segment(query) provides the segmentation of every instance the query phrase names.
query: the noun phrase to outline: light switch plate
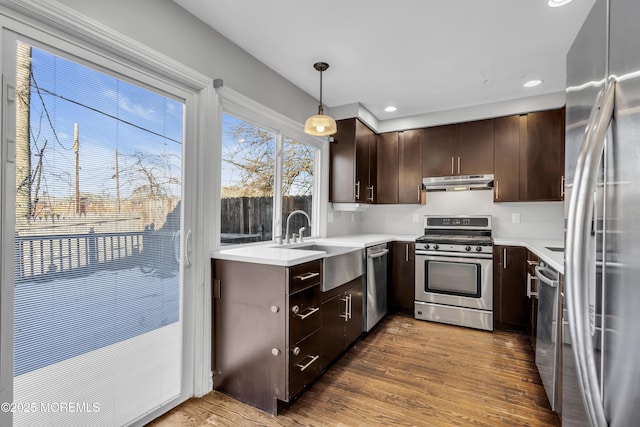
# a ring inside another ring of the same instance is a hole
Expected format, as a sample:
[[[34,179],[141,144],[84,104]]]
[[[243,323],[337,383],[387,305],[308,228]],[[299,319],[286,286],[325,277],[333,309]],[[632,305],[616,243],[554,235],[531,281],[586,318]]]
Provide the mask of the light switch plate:
[[[521,221],[521,217],[520,213],[512,213],[512,223],[519,224]]]
[[[412,221],[415,223],[418,223],[419,221],[419,214],[417,213],[413,213],[412,217]]]

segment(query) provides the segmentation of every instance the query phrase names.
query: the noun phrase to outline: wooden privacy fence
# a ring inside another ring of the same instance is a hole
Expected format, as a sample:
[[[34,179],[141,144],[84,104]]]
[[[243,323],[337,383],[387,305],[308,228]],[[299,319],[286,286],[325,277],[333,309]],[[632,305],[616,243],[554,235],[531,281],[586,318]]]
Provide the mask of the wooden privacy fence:
[[[140,231],[134,232],[94,233],[33,236],[16,236],[14,241],[15,249],[15,284],[36,280],[52,280],[57,278],[89,274],[98,270],[130,267],[177,266],[177,262],[174,256],[175,233],[158,231]]]
[[[223,243],[240,243],[254,241],[264,241],[273,239],[273,197],[238,197],[236,198],[222,198],[221,203],[221,231]],[[285,196],[283,200],[282,230],[284,235],[287,215],[294,210],[302,210],[311,216],[312,204],[312,196]],[[290,222],[290,232],[298,232],[299,228],[306,227],[305,235],[310,235],[309,226],[305,217],[301,215],[295,215]]]

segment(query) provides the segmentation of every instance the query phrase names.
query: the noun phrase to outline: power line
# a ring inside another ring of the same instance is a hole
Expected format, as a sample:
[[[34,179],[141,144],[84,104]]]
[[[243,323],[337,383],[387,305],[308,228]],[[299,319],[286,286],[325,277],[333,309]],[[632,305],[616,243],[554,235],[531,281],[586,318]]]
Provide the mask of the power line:
[[[136,124],[120,118],[113,115],[105,112],[93,107],[87,105],[75,100],[70,99],[64,96],[44,88],[38,88],[38,90],[58,98],[74,104],[88,109],[115,120],[139,129],[152,134],[179,144],[182,145],[182,141],[177,140],[166,136]]]

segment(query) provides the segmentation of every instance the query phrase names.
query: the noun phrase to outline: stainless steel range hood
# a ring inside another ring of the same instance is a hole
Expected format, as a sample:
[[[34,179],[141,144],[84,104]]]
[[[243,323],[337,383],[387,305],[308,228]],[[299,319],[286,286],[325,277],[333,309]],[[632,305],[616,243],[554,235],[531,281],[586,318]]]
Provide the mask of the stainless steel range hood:
[[[493,188],[494,174],[485,174],[483,175],[468,175],[454,176],[432,177],[427,177],[423,178],[423,187],[425,191],[450,191],[473,190],[487,190]]]

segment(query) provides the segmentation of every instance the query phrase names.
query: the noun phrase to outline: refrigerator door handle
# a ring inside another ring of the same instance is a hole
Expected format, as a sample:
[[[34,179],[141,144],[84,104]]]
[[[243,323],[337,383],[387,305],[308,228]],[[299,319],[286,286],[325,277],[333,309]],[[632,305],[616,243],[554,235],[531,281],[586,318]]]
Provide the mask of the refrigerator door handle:
[[[566,280],[568,316],[570,321],[570,333],[574,348],[574,354],[577,364],[577,375],[582,391],[584,402],[593,426],[606,426],[607,422],[604,411],[593,348],[590,339],[590,320],[589,311],[596,308],[590,306],[587,289],[589,274],[589,253],[593,212],[594,194],[600,161],[604,148],[607,131],[613,116],[616,80],[610,80],[604,90],[600,92],[590,115],[576,167],[573,190],[570,198],[567,229],[566,262]]]

